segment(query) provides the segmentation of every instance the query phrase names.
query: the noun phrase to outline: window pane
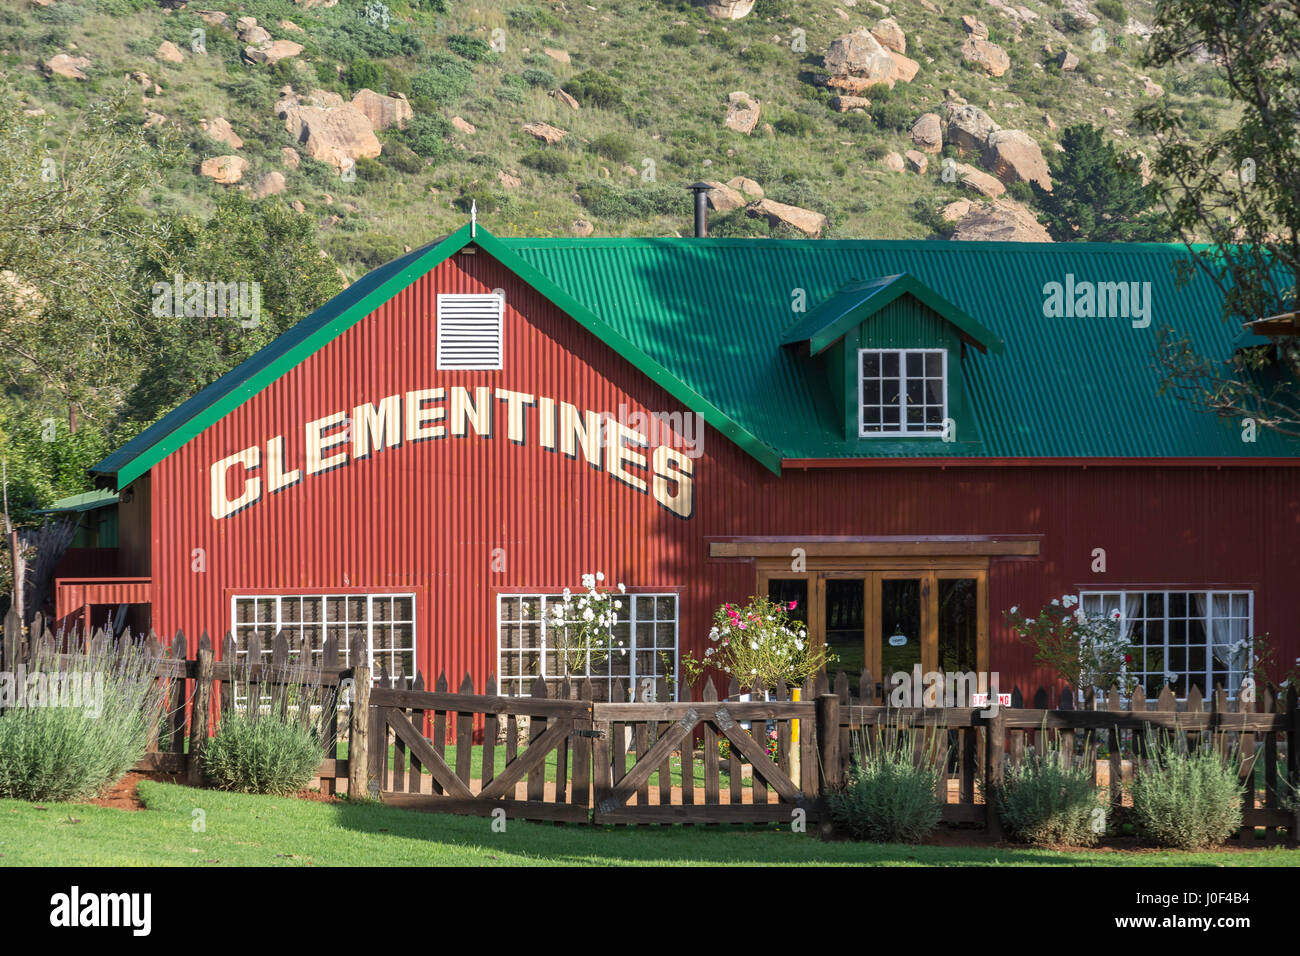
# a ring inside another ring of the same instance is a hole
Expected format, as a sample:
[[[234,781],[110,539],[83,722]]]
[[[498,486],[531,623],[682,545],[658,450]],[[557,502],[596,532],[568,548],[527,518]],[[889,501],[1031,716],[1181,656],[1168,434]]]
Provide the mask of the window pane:
[[[931,377],[942,376],[943,370],[943,354],[937,352],[933,353],[928,353],[925,358],[926,360],[925,365],[926,375]]]
[[[910,352],[906,354],[906,373],[909,378],[919,378],[924,375],[925,365],[925,354],[917,352]]]
[[[882,375],[890,377],[897,377],[899,374],[899,357],[897,353],[885,353],[881,355],[881,363]]]
[[[878,377],[880,374],[880,357],[878,353],[873,353],[867,352],[862,355],[863,371],[863,377]]]

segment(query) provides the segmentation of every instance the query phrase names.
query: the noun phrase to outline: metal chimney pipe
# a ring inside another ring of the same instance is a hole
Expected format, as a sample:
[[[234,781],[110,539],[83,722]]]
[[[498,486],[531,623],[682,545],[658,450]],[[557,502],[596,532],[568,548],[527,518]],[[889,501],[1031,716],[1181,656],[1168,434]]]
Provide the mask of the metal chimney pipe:
[[[702,182],[697,182],[688,187],[694,193],[694,233],[696,238],[704,238],[708,236],[707,191],[712,188],[709,184]]]

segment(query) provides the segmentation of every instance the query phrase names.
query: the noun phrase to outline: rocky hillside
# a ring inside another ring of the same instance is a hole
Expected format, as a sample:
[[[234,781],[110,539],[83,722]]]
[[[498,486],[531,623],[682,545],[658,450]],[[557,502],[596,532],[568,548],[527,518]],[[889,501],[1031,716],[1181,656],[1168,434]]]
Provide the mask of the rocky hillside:
[[[146,205],[200,211],[223,190],[246,190],[260,201],[285,201],[318,223],[321,243],[351,277],[464,223],[472,200],[491,229],[505,235],[671,235],[690,231],[690,181],[709,180],[714,234],[843,237],[1047,238],[1032,209],[1031,180],[1049,188],[1061,130],[1081,120],[1102,125],[1123,149],[1152,150],[1133,123],[1133,113],[1148,97],[1174,97],[1194,128],[1213,129],[1231,120],[1223,83],[1206,64],[1172,75],[1149,75],[1139,65],[1153,10],[1147,0],[890,0],[680,0],[243,0],[17,0],[19,8],[0,11],[0,66],[11,98],[46,120],[51,142],[75,147],[76,112],[84,103],[126,83],[143,126],[180,135],[188,157],[145,197]]]

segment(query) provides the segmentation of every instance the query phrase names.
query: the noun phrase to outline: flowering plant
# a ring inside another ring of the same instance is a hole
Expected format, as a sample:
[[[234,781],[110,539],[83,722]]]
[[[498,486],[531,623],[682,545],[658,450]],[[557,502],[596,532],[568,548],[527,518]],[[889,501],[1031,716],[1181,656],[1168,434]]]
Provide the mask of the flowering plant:
[[[1119,686],[1125,695],[1131,694],[1137,682],[1127,674],[1126,665],[1133,662],[1131,645],[1119,631],[1120,612],[1116,610],[1105,616],[1088,616],[1078,604],[1078,598],[1067,594],[1044,605],[1035,617],[1025,617],[1016,606],[1003,613],[1005,620],[1020,640],[1034,648],[1036,663],[1050,667],[1064,680],[1081,693],[1090,688],[1106,690],[1113,686]]]
[[[682,662],[689,679],[711,667],[735,677],[746,688],[758,683],[764,687],[774,687],[781,680],[796,686],[834,660],[824,649],[813,649],[804,625],[788,616],[797,608],[797,602],[779,603],[764,597],[753,597],[747,605],[724,604],[716,610],[703,661],[698,661],[688,654]]]
[[[625,640],[615,639],[613,628],[625,604],[621,596],[626,593],[625,584],[619,583],[616,591],[610,588],[600,589],[599,584],[605,580],[604,572],[582,574],[581,585],[584,590],[576,593],[565,587],[561,601],[551,604],[552,621],[548,630],[548,644],[558,655],[566,673],[583,675],[592,665],[598,665],[611,656],[624,656],[628,653]]]

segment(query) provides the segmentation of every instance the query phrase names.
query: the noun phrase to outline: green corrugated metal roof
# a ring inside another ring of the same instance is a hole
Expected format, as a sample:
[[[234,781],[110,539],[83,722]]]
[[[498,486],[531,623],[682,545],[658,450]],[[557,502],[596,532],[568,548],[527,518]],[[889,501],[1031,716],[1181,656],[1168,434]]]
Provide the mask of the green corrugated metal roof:
[[[119,500],[118,493],[103,489],[98,489],[59,499],[52,503],[49,508],[39,510],[37,514],[77,513],[95,510],[117,504]]]
[[[858,457],[1265,457],[1300,455],[1300,443],[1265,431],[1254,444],[1240,442],[1240,428],[1158,393],[1155,351],[1157,328],[1172,325],[1207,355],[1230,356],[1239,329],[1220,318],[1221,299],[1213,282],[1199,273],[1180,286],[1174,265],[1188,256],[1183,246],[1153,244],[1019,243],[862,240],[630,239],[498,239],[481,226],[474,240],[468,226],[445,240],[419,249],[369,274],[92,469],[127,483],[472,240],[724,434],[775,471],[781,458]],[[846,441],[843,421],[827,419],[820,391],[828,387],[820,362],[781,347],[788,331],[801,324],[792,307],[798,289],[814,310],[858,277],[903,275],[1005,346],[1002,354],[967,351],[960,364],[984,442],[947,444],[931,439]],[[1045,283],[1067,281],[1150,283],[1151,323],[1139,330],[1126,318],[1049,318],[1044,315]]]
[[[831,297],[817,306],[782,337],[782,344],[808,342],[811,354],[815,355],[846,334],[849,330],[903,295],[911,295],[933,310],[958,329],[966,339],[985,351],[1001,352],[1004,344],[984,326],[911,276],[904,273],[865,280],[853,280],[840,287]]]
[[[1242,443],[1240,425],[1199,412],[1170,395],[1159,396],[1155,356],[1157,328],[1172,325],[1207,355],[1229,358],[1239,328],[1221,318],[1221,297],[1212,281],[1199,272],[1179,286],[1174,265],[1189,256],[1184,246],[1159,244],[1030,243],[857,240],[629,239],[509,239],[501,243],[526,260],[787,458],[848,457],[1260,457],[1300,455],[1300,443],[1262,430],[1256,443]],[[854,276],[909,274],[1005,341],[1003,355],[968,350],[962,361],[968,393],[983,434],[982,447],[946,445],[933,439],[845,441],[842,423],[819,416],[816,389],[824,387],[819,366],[779,346],[792,320],[792,291],[804,288],[809,304],[825,301]],[[1139,330],[1124,318],[1045,318],[1045,283],[1066,281],[1066,275],[1095,283],[1150,282],[1151,324]]]

